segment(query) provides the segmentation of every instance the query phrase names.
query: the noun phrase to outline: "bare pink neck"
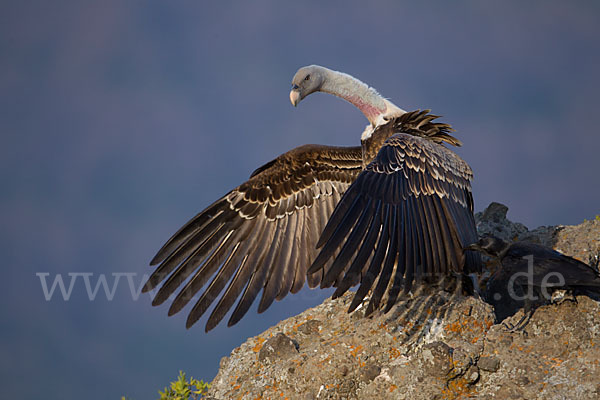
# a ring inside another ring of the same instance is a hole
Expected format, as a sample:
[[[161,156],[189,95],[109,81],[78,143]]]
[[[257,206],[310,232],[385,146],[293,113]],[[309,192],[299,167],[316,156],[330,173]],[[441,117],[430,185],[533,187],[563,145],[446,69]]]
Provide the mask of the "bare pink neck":
[[[387,111],[387,105],[383,97],[376,92],[375,90],[359,80],[347,74],[323,68],[324,70],[325,79],[320,91],[332,94],[341,98],[349,102],[358,108],[374,126],[378,117]]]
[[[383,109],[377,108],[377,106],[369,102],[365,101],[365,99],[358,96],[350,96],[344,100],[346,100],[358,108],[365,116],[370,122],[374,124],[374,123],[381,114],[385,113],[386,109],[385,104]]]

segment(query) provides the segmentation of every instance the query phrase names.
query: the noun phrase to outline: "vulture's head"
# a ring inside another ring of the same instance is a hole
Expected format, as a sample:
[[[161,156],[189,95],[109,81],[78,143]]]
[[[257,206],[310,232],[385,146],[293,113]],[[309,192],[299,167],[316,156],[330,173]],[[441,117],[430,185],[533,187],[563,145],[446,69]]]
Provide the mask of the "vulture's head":
[[[319,91],[326,77],[326,69],[316,65],[311,65],[299,69],[294,76],[292,82],[292,88],[290,94],[290,101],[295,107],[304,98],[315,91]]]
[[[502,258],[506,250],[509,246],[509,244],[503,240],[493,236],[483,236],[479,241],[472,244],[466,247],[465,246],[465,250],[472,250],[482,252],[482,253],[494,258],[498,257]]]

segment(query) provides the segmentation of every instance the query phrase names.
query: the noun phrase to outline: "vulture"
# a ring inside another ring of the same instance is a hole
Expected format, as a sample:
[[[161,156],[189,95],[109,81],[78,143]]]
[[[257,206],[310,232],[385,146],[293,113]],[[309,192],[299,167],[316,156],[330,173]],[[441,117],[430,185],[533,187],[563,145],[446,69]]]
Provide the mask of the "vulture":
[[[313,65],[298,70],[293,79],[290,100],[294,106],[311,93],[319,91],[335,95],[351,103],[361,110],[370,123],[361,135],[361,145],[352,147],[306,145],[290,150],[255,170],[247,181],[224,195],[183,225],[160,249],[149,264],[158,265],[143,288],[145,293],[159,286],[152,305],[162,304],[177,291],[168,311],[169,316],[177,313],[194,298],[195,302],[187,318],[186,327],[191,327],[218,298],[204,328],[207,332],[215,327],[235,304],[227,325],[234,325],[243,317],[260,294],[258,313],[265,311],[272,303],[300,290],[307,280],[309,287],[336,287],[335,297],[360,282],[351,310],[355,308],[368,292],[372,292],[369,313],[378,307],[384,294],[388,296],[387,307],[391,306],[401,290],[409,291],[414,281],[426,281],[452,274],[466,274],[480,270],[479,253],[462,249],[477,240],[470,183],[473,175],[470,166],[443,144],[459,146],[461,142],[450,135],[451,125],[434,121],[439,117],[426,110],[406,112],[385,99],[372,88],[350,75]]]
[[[557,290],[564,290],[597,298],[600,298],[600,274],[598,270],[582,262],[541,245],[527,242],[517,242],[509,243],[492,235],[481,238],[478,242],[468,245],[467,249],[478,251],[490,257],[498,262],[498,267],[487,283],[483,297],[485,301],[494,306],[496,317],[499,322],[515,314],[519,309],[523,308],[525,312],[520,321],[510,329],[523,329],[536,307],[551,302],[552,294]]]

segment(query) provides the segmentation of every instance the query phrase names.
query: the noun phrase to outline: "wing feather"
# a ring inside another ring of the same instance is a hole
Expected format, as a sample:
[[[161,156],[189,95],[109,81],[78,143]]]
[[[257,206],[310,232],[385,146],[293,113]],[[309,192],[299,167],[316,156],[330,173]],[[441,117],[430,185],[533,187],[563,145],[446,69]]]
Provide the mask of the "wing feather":
[[[318,254],[316,246],[322,230],[341,197],[362,169],[362,152],[360,147],[340,147],[308,145],[291,150],[256,170],[248,180],[212,204],[189,221],[170,238],[151,261],[151,265],[159,264],[142,289],[146,292],[160,286],[152,304],[162,304],[182,286],[169,309],[169,315],[178,312],[212,280],[200,295],[188,317],[187,326],[191,326],[218,300],[208,319],[206,330],[214,328],[238,301],[228,323],[232,325],[239,321],[262,290],[259,312],[263,311],[276,299],[282,299],[289,292],[299,291],[308,277],[309,285],[313,287],[319,284],[324,275],[322,270],[306,275],[307,270]],[[331,249],[335,256],[340,246]],[[328,269],[332,261],[322,264]]]
[[[389,232],[388,231],[389,237],[388,247],[382,269],[371,299],[364,314],[369,315],[378,307],[388,285],[392,275],[397,256],[397,237],[398,231],[397,227],[398,219],[398,207],[402,208],[402,205],[397,206],[395,205],[390,207],[389,222],[388,226]]]
[[[340,296],[351,287],[359,283],[361,273],[368,259],[374,251],[374,247],[379,236],[381,228],[381,201],[377,201],[375,207],[372,224],[371,222],[369,228],[364,244],[360,246],[360,248],[354,260],[348,270],[341,283],[337,286],[336,290],[332,296],[334,299]]]
[[[335,296],[339,296],[357,282],[357,271],[361,269],[360,286],[350,306],[350,310],[355,309],[370,289],[374,291],[366,311],[368,315],[378,307],[387,291],[386,311],[394,304],[401,290],[410,291],[415,281],[427,281],[453,273],[465,273],[480,268],[479,257],[466,256],[462,248],[477,239],[472,209],[470,182],[473,174],[467,164],[454,153],[432,140],[407,133],[396,133],[387,139],[375,157],[343,196],[327,224],[319,241],[323,248],[308,271],[318,271],[333,258],[333,266],[322,281],[322,285],[331,284],[337,273],[344,272],[342,278],[337,281]],[[381,201],[382,218],[364,217],[369,214],[366,210]],[[354,264],[358,260],[363,263],[372,255],[369,268],[360,268]],[[334,257],[332,249],[345,245],[338,255]],[[382,231],[378,236],[372,233]]]
[[[353,299],[349,308],[349,312],[354,310],[360,304],[371,289],[373,284],[380,273],[383,261],[388,250],[390,229],[389,227],[390,219],[389,217],[391,205],[383,203],[383,209],[379,239],[375,252],[368,269],[363,277],[362,277],[360,285]]]

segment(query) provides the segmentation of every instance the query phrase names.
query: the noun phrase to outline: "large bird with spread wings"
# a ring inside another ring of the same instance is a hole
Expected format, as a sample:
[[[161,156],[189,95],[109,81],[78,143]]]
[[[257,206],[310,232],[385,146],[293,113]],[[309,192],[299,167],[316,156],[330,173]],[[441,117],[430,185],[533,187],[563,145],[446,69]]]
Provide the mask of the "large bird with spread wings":
[[[314,65],[299,69],[293,78],[290,99],[294,106],[311,93],[321,91],[341,97],[358,107],[370,122],[362,134],[360,147],[338,147],[319,145],[300,146],[267,163],[252,173],[249,180],[226,194],[189,221],[165,243],[150,263],[158,266],[144,287],[146,292],[162,284],[153,301],[153,305],[160,305],[178,290],[169,310],[169,315],[177,313],[194,298],[195,302],[185,325],[190,328],[218,298],[206,324],[206,331],[213,329],[237,302],[228,322],[229,327],[241,319],[261,292],[258,312],[264,312],[273,302],[300,290],[307,279],[309,286],[336,287],[335,297],[361,283],[350,309],[355,308],[370,290],[372,295],[367,312],[371,312],[379,306],[383,295],[387,293],[387,309],[392,305],[401,290],[409,291],[414,281],[427,281],[451,274],[464,274],[480,270],[479,254],[462,250],[467,245],[477,240],[470,183],[473,171],[462,159],[445,147],[443,143],[459,146],[460,142],[449,134],[453,129],[447,124],[437,122],[429,110],[406,112],[382,97],[372,88],[347,74]],[[207,284],[199,299],[195,296]]]

